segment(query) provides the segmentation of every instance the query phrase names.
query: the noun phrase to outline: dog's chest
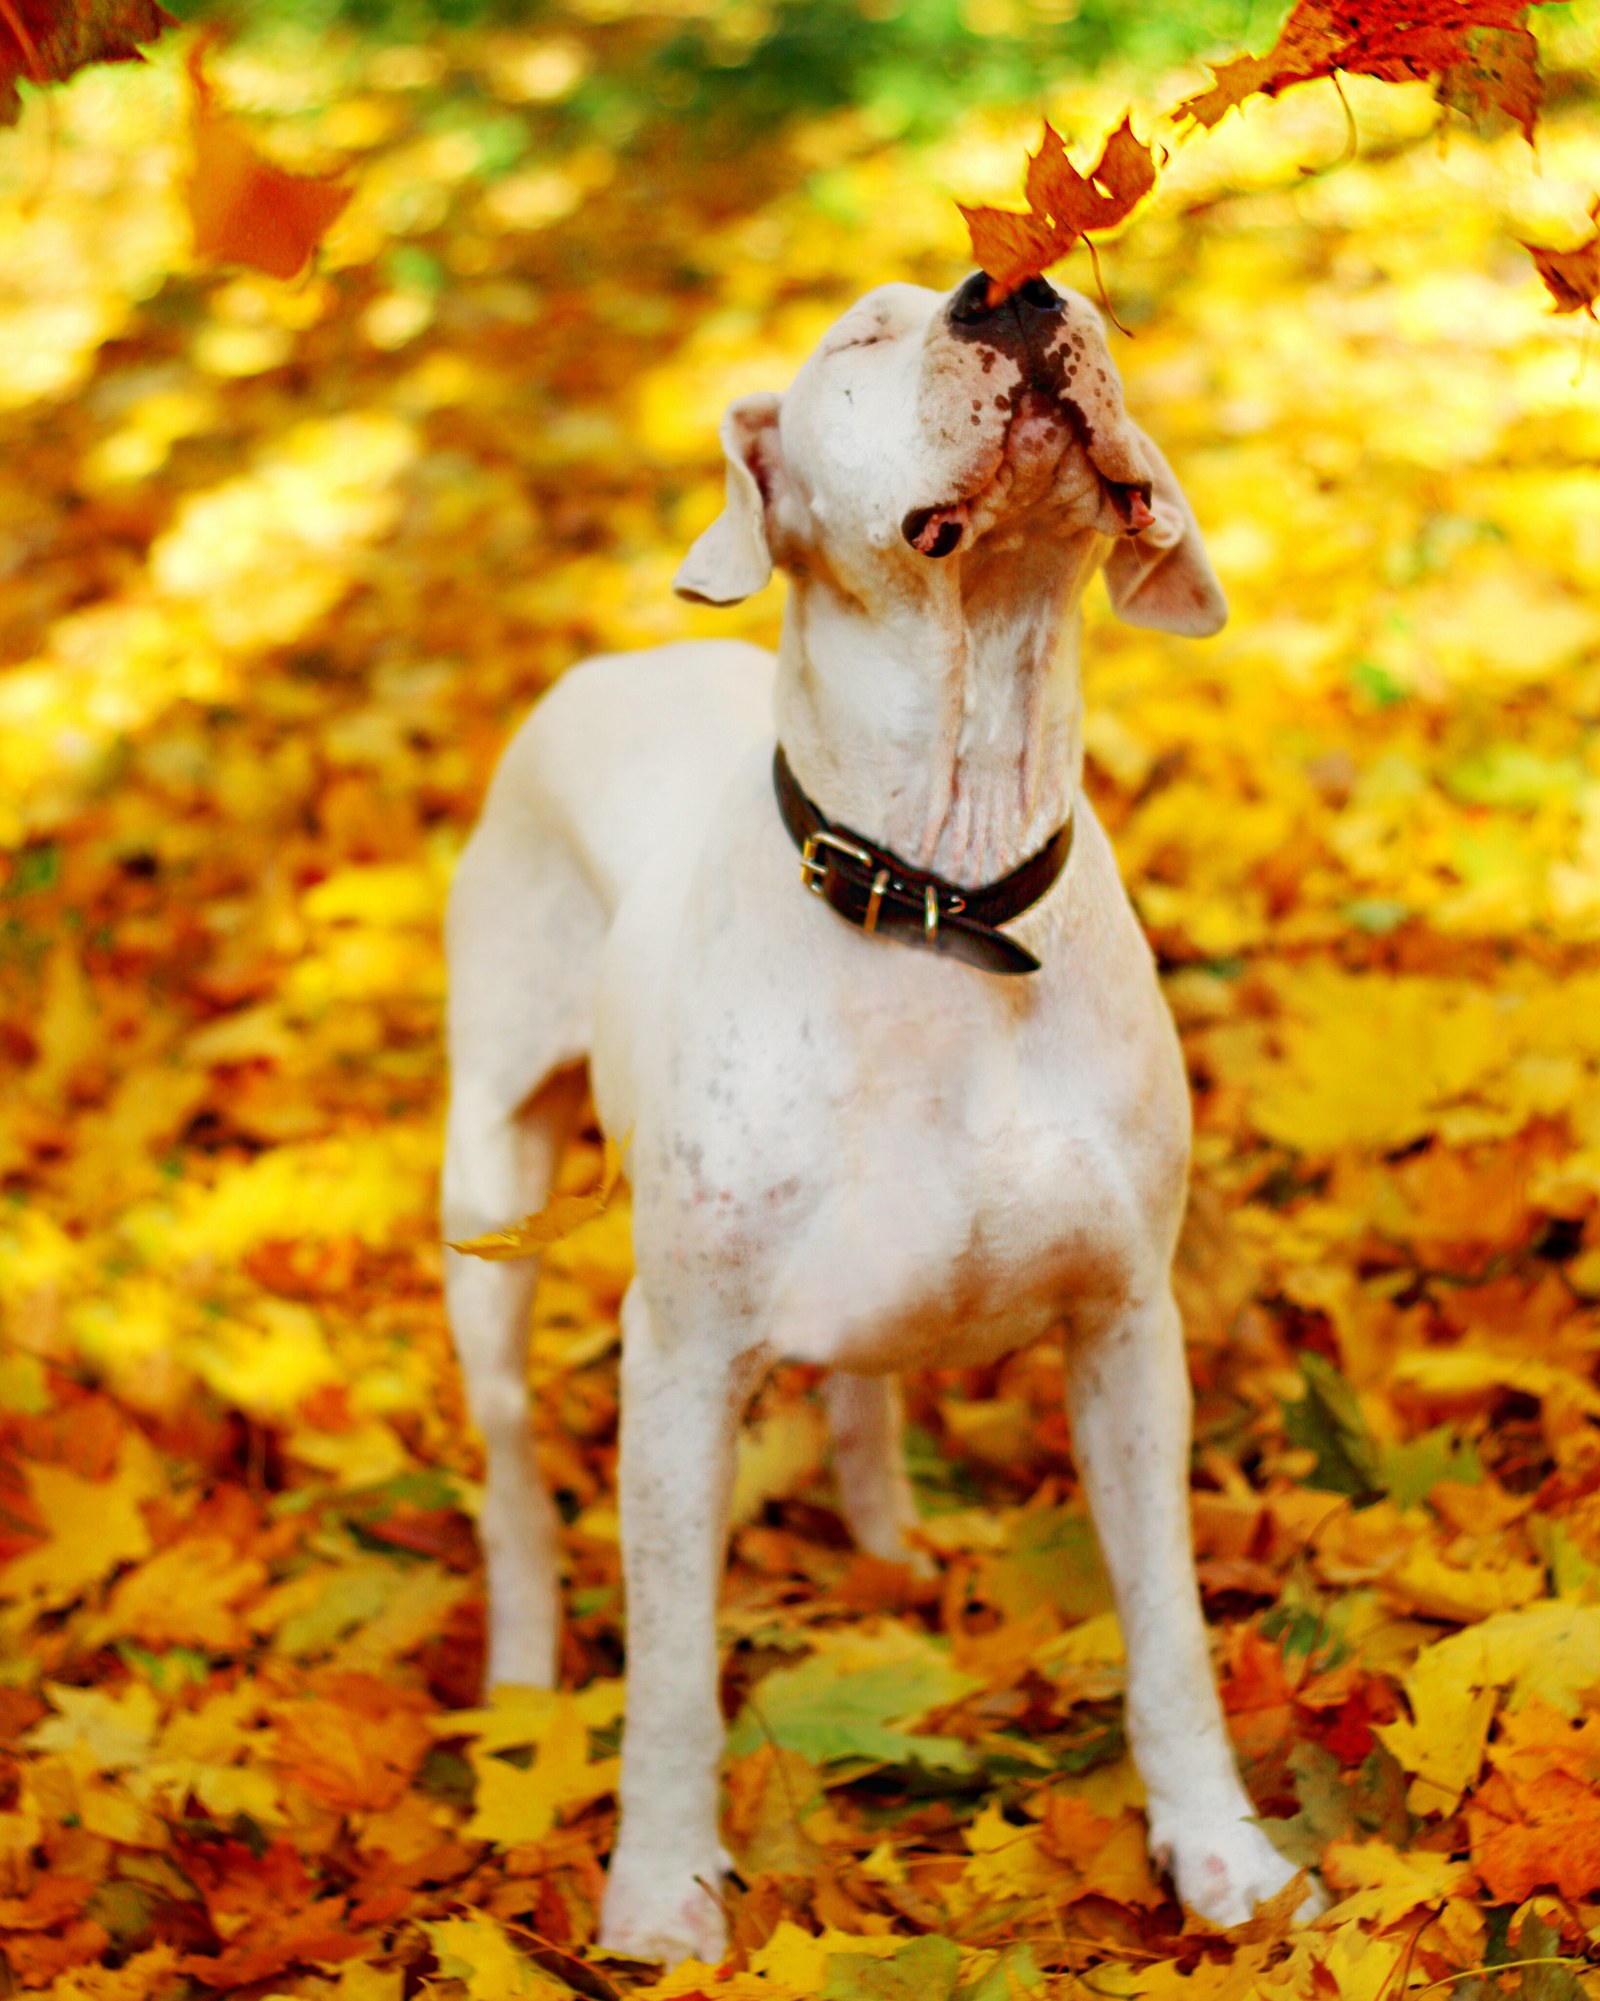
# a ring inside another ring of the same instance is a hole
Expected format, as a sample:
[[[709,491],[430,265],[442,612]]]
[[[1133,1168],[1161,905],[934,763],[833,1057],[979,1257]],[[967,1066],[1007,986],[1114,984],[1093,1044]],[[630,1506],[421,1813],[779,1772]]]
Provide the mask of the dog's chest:
[[[889,946],[896,980],[854,992],[834,987],[827,1005],[807,1005],[805,981],[795,980],[787,1001],[729,1016],[716,1036],[716,1070],[678,1098],[663,1205],[650,1222],[672,1240],[675,1256],[724,1273],[716,1289],[776,1355],[868,1371],[989,1359],[1060,1324],[1077,1305],[1106,1305],[1127,1294],[1147,1241],[1161,1240],[1181,1164],[1187,1122],[1180,1075],[1162,1106],[1140,1105],[1141,1089],[1070,1009],[1046,1027],[995,1011],[991,990],[905,949]],[[980,992],[976,1007],[948,997]],[[1158,1156],[1139,1157],[1153,1135]]]
[[[986,1359],[1048,1330],[1076,1299],[1118,1291],[1125,1282],[1128,1190],[1124,1172],[1091,1094],[1072,1091],[1068,1079],[1047,1074],[1009,1039],[965,1040],[948,1017],[898,1022],[881,1016],[863,1026],[852,1090],[833,1105],[834,1173],[819,1184],[779,1268],[773,1291],[769,1338],[777,1352],[840,1367],[891,1368]]]

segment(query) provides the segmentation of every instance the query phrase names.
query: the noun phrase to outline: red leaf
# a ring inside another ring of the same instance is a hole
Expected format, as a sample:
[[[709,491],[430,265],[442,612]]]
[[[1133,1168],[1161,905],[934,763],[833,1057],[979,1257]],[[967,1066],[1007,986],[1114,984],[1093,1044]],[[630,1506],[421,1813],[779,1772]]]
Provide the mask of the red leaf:
[[[1252,93],[1274,96],[1294,84],[1330,77],[1341,70],[1389,81],[1432,80],[1440,100],[1475,116],[1496,108],[1511,116],[1531,140],[1540,102],[1536,46],[1525,24],[1526,0],[1298,0],[1266,57],[1242,56],[1213,69],[1213,86],[1177,106],[1177,114],[1209,128]]]
[[[280,279],[292,278],[305,268],[327,230],[351,199],[351,190],[328,177],[293,174],[264,159],[256,150],[239,121],[217,110],[214,91],[203,72],[204,45],[196,45],[187,62],[194,92],[195,171],[188,190],[196,256],[207,262],[240,264]]]
[[[1029,208],[1025,213],[988,208],[960,209],[968,225],[975,258],[990,279],[989,304],[995,304],[1068,253],[1080,235],[1120,224],[1155,184],[1156,164],[1151,150],[1135,137],[1127,117],[1107,141],[1099,160],[1086,176],[1073,168],[1059,134],[1046,122],[1040,150],[1029,158],[1025,187]]]
[[[22,107],[16,83],[23,78],[40,85],[63,81],[89,62],[142,61],[138,45],[152,41],[177,21],[155,0],[0,0],[0,125],[14,125]]]

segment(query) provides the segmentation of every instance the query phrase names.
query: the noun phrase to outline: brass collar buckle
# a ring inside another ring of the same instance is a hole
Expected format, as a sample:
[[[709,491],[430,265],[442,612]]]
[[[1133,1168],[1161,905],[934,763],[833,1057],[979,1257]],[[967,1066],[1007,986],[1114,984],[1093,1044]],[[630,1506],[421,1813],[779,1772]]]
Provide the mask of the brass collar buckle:
[[[998,881],[977,888],[963,887],[910,864],[851,829],[830,824],[798,784],[780,745],[773,758],[773,782],[782,823],[800,851],[800,874],[804,887],[829,905],[840,918],[865,933],[920,946],[987,972],[1011,975],[1038,972],[1039,957],[999,928],[1040,901],[1063,873],[1072,844],[1073,820],[1070,815],[1043,846]]]
[[[861,846],[822,827],[808,834],[803,844],[800,864],[802,880],[806,887],[819,896],[826,894],[823,886],[830,866],[827,860],[817,858],[818,847],[827,847],[847,856],[869,869],[874,858]]]

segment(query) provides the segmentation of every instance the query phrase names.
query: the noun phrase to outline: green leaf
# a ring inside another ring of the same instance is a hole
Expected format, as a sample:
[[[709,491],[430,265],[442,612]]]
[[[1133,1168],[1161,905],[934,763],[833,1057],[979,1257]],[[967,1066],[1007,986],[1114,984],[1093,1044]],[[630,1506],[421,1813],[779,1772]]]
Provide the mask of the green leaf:
[[[1439,1426],[1411,1441],[1381,1446],[1382,1483],[1391,1498],[1400,1508],[1423,1503],[1434,1486],[1442,1481],[1481,1485],[1485,1472],[1476,1447],[1469,1441],[1459,1441],[1449,1426]]]
[[[1563,1954],[1560,1931],[1531,1912],[1523,1919],[1513,1958],[1507,1964],[1533,1960],[1547,1963],[1523,1966],[1519,1989],[1525,2001],[1585,2001],[1585,1992],[1572,1969],[1583,1962],[1572,1956]]]
[[[1307,1393],[1302,1401],[1284,1406],[1284,1430],[1290,1444],[1311,1450],[1317,1460],[1309,1484],[1328,1491],[1350,1495],[1359,1507],[1382,1497],[1383,1483],[1380,1451],[1362,1415],[1354,1389],[1331,1363],[1315,1352],[1303,1352],[1298,1358]]]
[[[1551,1596],[1571,1599],[1600,1596],[1600,1567],[1585,1556],[1562,1524],[1547,1516],[1535,1514],[1527,1521],[1529,1539],[1550,1573]]]
[[[116,1650],[130,1668],[143,1676],[159,1694],[177,1694],[187,1685],[203,1688],[209,1679],[211,1670],[208,1656],[193,1648],[175,1647],[163,1653],[156,1653],[127,1641],[118,1641]]]
[[[842,1673],[833,1658],[817,1654],[795,1668],[778,1670],[759,1683],[733,1729],[728,1745],[729,1756],[745,1755],[769,1740],[820,1765],[851,1758],[892,1765],[915,1763],[938,1770],[971,1771],[976,1762],[970,1747],[956,1739],[911,1734],[898,1726],[972,1691],[978,1684],[929,1651],[927,1655]]]
[[[960,1948],[953,1940],[935,1935],[914,1938],[893,1955],[885,1957],[859,1953],[843,1953],[829,1955],[821,2001],[950,2001],[960,1968]]]
[[[1350,1836],[1357,1829],[1353,1798],[1342,1777],[1339,1761],[1315,1742],[1301,1740],[1295,1744],[1287,1757],[1300,1810],[1293,1816],[1258,1820],[1258,1824],[1284,1858],[1301,1867],[1318,1867],[1329,1842]]]
[[[1026,1943],[1005,1948],[988,1972],[958,1987],[952,2001],[1013,2001],[1018,1987],[1026,1993],[1034,1993],[1044,1985],[1044,1978],[1030,1945]]]
[[[1585,783],[1588,772],[1579,757],[1549,758],[1517,744],[1495,744],[1457,761],[1442,773],[1445,785],[1454,797],[1468,804],[1530,811],[1551,800],[1570,802]]]
[[[1086,1513],[1057,1507],[1021,1517],[1008,1552],[983,1564],[984,1594],[1007,1619],[1022,1620],[1046,1605],[1072,1623],[1113,1609],[1111,1590],[1092,1525]]]

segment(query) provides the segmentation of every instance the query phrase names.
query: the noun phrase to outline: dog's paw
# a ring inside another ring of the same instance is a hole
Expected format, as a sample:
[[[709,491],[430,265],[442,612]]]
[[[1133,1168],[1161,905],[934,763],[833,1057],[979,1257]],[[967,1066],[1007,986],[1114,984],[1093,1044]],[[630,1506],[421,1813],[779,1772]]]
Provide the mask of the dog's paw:
[[[634,1856],[619,1849],[610,1866],[602,1910],[600,1942],[604,1948],[635,1958],[664,1962],[669,1968],[691,1958],[714,1965],[722,1959],[727,1945],[726,1925],[720,1899],[723,1857],[699,1872],[687,1868],[681,1854],[669,1860]]]
[[[1226,1928],[1245,1923],[1259,1905],[1280,1891],[1299,1872],[1250,1821],[1230,1815],[1152,1824],[1150,1845],[1153,1858],[1170,1872],[1182,1904],[1211,1923]],[[1297,1923],[1308,1923],[1329,1906],[1325,1891],[1314,1881],[1293,1915]]]

